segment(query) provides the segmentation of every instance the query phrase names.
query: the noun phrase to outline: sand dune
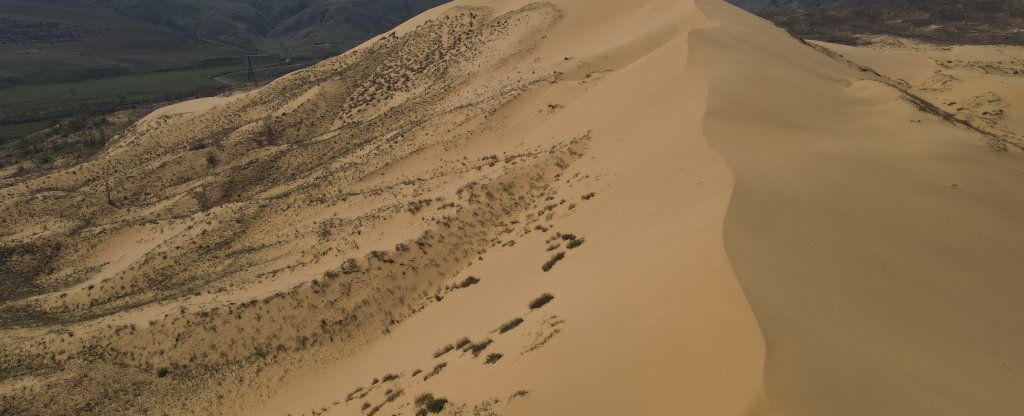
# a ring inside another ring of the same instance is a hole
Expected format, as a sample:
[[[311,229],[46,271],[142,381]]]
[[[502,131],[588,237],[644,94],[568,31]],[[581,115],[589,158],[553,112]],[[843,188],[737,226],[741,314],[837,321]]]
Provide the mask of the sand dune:
[[[1005,58],[994,73],[932,59],[942,73],[922,74],[934,52],[899,48],[853,49],[805,42],[718,0],[582,1],[460,0],[428,12],[354,50],[243,95],[186,103],[158,111],[119,136],[104,153],[74,168],[4,181],[0,190],[3,278],[20,287],[0,304],[0,407],[17,414],[622,415],[1016,414],[1024,410],[1020,318],[1024,194],[1018,119],[1018,58]],[[947,103],[994,89],[1004,110],[961,111]],[[989,47],[985,56],[1020,52]],[[943,91],[944,75],[962,80]]]
[[[872,77],[825,60],[810,49],[788,49],[761,36],[750,38],[751,25],[722,23],[718,28],[698,31],[694,48],[695,62],[731,62],[732,74],[718,65],[707,67],[710,85],[706,130],[710,141],[729,163],[737,179],[725,227],[726,250],[764,330],[768,349],[766,379],[770,398],[784,414],[882,415],[937,414],[1018,414],[1024,407],[1020,394],[1024,381],[1015,365],[1024,359],[1024,337],[1019,320],[1024,284],[1019,278],[1024,262],[1018,251],[1024,228],[1019,214],[1024,202],[1021,152],[1013,146],[993,146],[993,139],[918,111],[901,93]],[[889,53],[897,63],[904,51],[864,50],[879,61],[862,60],[853,48],[841,48],[843,55],[897,79],[906,65],[883,66]],[[746,16],[722,10],[711,18],[721,21],[747,21]],[[760,86],[755,95],[735,81],[740,78]],[[1007,77],[999,80],[1020,88],[1022,79]]]

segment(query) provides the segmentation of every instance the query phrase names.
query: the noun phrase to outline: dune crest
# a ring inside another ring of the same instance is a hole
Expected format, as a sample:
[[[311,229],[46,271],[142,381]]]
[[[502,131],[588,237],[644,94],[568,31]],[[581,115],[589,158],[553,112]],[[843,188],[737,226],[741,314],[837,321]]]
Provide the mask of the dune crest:
[[[692,33],[691,57],[710,84],[705,130],[709,141],[729,163],[737,179],[725,225],[726,250],[765,334],[767,347],[766,387],[775,408],[787,415],[910,415],[1017,414],[1024,410],[1024,380],[1013,363],[1024,362],[1024,336],[1019,320],[1024,284],[1019,278],[1024,258],[1017,254],[1024,239],[1022,157],[1018,114],[974,107],[964,99],[997,90],[1009,99],[987,105],[1012,107],[1024,89],[1021,48],[912,46],[859,48],[817,43],[816,48],[790,48],[786,37],[765,35],[771,28],[736,10],[701,1],[710,18],[721,24]],[[942,87],[938,79],[958,79]]]
[[[1024,235],[1010,212],[1021,204],[1008,190],[1022,181],[1014,148],[998,154],[975,132],[918,110],[893,87],[719,0],[645,0],[636,2],[460,0],[427,12],[363,46],[246,94],[165,108],[138,122],[95,159],[70,169],[5,181],[0,189],[4,279],[22,279],[0,304],[0,405],[12,413],[352,415],[393,414],[696,414],[700,415],[859,414],[902,405],[905,415],[924,409],[921,398],[946,390],[942,383],[916,387],[917,396],[878,398],[910,380],[889,377],[868,393],[819,392],[849,380],[855,390],[878,380],[871,376],[844,378],[860,364],[924,374],[926,363],[887,361],[869,335],[845,339],[843,331],[882,331],[863,317],[892,303],[862,303],[883,281],[896,282],[929,255],[961,248],[984,232],[1001,239],[1003,252],[971,252],[963,262],[947,259],[948,274],[928,283],[955,283],[961,272],[1009,251]],[[943,215],[909,215],[925,205],[950,203],[964,216],[988,211],[987,220],[947,230],[963,240],[925,245],[928,235],[914,233],[941,226]],[[977,319],[1009,310],[1019,287],[1004,275],[1014,264],[1002,262],[990,279],[1005,286],[970,293],[1000,298],[989,311],[960,311]],[[921,240],[904,241],[892,222],[865,222],[908,192],[922,197],[892,212]],[[980,350],[1014,363],[1015,353],[980,344],[933,350],[955,359]],[[942,339],[938,329],[908,340],[888,331],[882,340],[906,340],[905,355]],[[944,288],[924,291],[915,313],[942,309]],[[790,271],[818,269],[826,279],[807,286],[787,280]],[[865,246],[914,255],[865,263]],[[953,200],[958,190],[935,183],[954,180],[981,198]],[[1011,375],[975,368],[989,382],[1019,383]],[[990,383],[943,404],[957,410]],[[940,325],[939,319],[912,315],[915,324]],[[990,409],[1012,409],[1008,395]],[[945,169],[940,161],[957,156],[960,164]],[[846,308],[817,309],[814,300]],[[1008,329],[1000,323],[975,336]],[[897,167],[904,156],[916,164]]]

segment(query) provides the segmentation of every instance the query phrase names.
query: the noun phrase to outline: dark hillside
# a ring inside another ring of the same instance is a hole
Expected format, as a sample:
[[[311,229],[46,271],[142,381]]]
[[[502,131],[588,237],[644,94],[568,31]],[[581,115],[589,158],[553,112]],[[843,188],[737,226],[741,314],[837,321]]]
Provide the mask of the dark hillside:
[[[0,144],[44,128],[66,117],[98,115],[151,103],[209,94],[246,81],[246,56],[255,53],[258,79],[265,80],[343,52],[425,10],[446,2],[435,0],[0,0]]]
[[[884,35],[905,37],[940,44],[1003,44],[1024,45],[1024,0],[979,0],[967,1],[945,0],[729,0],[734,4],[774,22],[801,37],[850,44],[860,43],[862,35]]]

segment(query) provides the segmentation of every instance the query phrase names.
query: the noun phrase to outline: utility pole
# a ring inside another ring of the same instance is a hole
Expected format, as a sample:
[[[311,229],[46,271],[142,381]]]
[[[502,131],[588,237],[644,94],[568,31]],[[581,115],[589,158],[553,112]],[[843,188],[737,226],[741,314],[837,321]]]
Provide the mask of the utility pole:
[[[256,78],[252,60],[253,56],[254,55],[249,55],[247,56],[248,66],[248,73],[247,78],[249,83],[254,83],[256,82]]]

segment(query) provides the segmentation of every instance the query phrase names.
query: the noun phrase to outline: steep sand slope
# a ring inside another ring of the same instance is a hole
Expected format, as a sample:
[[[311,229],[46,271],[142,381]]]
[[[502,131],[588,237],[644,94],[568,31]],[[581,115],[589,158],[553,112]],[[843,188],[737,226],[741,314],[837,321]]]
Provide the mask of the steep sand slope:
[[[738,11],[708,0],[698,3],[719,26],[694,32],[691,60],[709,80],[709,104],[705,125],[709,140],[730,164],[737,180],[725,227],[726,250],[763,328],[767,343],[767,390],[777,409],[787,415],[1011,415],[1024,413],[1024,321],[1020,310],[1024,302],[1023,257],[1024,235],[1024,157],[1014,146],[997,152],[983,136],[915,110],[898,92],[875,81],[870,73],[843,68],[808,48],[793,48],[791,39]],[[877,69],[900,59],[875,50],[876,62],[864,63]],[[844,47],[846,57],[857,55]]]
[[[557,203],[562,197],[579,206],[539,222],[549,232],[534,232],[516,239],[515,246],[493,249],[454,280],[473,274],[483,281],[457,292],[392,329],[391,334],[352,357],[322,368],[317,376],[304,375],[266,400],[242,409],[246,413],[273,415],[321,408],[331,415],[361,414],[364,402],[385,414],[412,414],[416,407],[406,403],[425,392],[445,397],[468,414],[550,415],[579,414],[646,414],[741,415],[768,411],[760,387],[763,353],[760,335],[722,251],[721,222],[732,181],[727,168],[702,139],[701,122],[704,105],[704,87],[687,74],[687,31],[704,23],[699,10],[687,2],[651,1],[641,5],[566,0],[557,4],[566,16],[528,60],[568,57],[581,63],[560,83],[541,87],[495,115],[498,128],[476,134],[478,144],[509,135],[526,145],[586,129],[591,138],[584,158],[574,163],[548,191]],[[480,357],[457,349],[435,358],[431,354],[463,337],[495,340]],[[547,250],[553,231],[570,232],[586,239],[580,248]],[[544,308],[530,312],[526,303],[543,292],[556,298]],[[569,256],[545,274],[540,265],[554,252],[567,251]],[[503,323],[518,317],[526,318],[521,326],[503,335],[494,331]],[[530,121],[556,103],[555,116],[540,122]],[[443,363],[442,373],[425,381],[417,370],[430,371]],[[399,379],[373,385],[370,381],[387,373],[399,374]],[[504,354],[496,364],[484,365],[488,353]],[[591,199],[579,201],[589,190],[598,193]],[[597,179],[581,188],[578,179]],[[389,403],[389,391],[403,395]]]
[[[0,373],[5,376],[3,405],[13,413],[80,413],[371,414],[417,413],[415,399],[425,391],[449,399],[448,412],[481,407],[512,414],[748,414],[768,411],[762,385],[764,346],[756,321],[727,262],[720,232],[731,189],[730,171],[702,137],[706,87],[688,72],[688,32],[709,23],[691,1],[618,2],[460,1],[431,11],[356,50],[242,96],[181,105],[155,113],[118,138],[107,152],[77,168],[16,180],[2,188],[4,238],[23,275],[33,276],[33,293],[5,302]],[[547,292],[554,299],[532,311],[528,304]]]

